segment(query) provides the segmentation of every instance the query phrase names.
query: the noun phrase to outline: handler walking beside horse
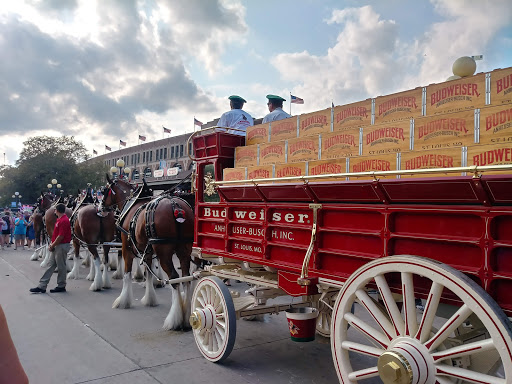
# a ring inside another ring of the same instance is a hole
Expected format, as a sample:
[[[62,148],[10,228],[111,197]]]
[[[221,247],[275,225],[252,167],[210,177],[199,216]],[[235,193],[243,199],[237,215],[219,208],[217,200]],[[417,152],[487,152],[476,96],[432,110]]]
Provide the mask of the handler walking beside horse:
[[[56,207],[56,214],[58,218],[55,224],[50,245],[49,244],[50,257],[49,266],[40,280],[38,287],[29,289],[31,293],[46,293],[46,288],[56,267],[58,267],[57,286],[56,288],[50,290],[51,293],[62,292],[66,292],[66,277],[67,269],[66,264],[67,254],[70,248],[71,236],[71,232],[70,221],[66,214],[66,206],[60,202]]]

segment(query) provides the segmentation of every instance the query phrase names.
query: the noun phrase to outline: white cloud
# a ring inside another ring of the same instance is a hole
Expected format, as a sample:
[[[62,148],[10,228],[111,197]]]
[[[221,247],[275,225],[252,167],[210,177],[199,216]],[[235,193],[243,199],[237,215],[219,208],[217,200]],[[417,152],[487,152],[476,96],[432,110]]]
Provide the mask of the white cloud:
[[[74,134],[88,146],[98,148],[121,137],[127,137],[140,130],[160,132],[163,118],[166,126],[184,121],[194,113],[213,113],[218,110],[218,100],[201,89],[191,77],[186,66],[191,60],[200,60],[211,75],[223,68],[222,55],[230,44],[241,44],[246,31],[245,10],[239,1],[166,0],[109,2],[94,0],[47,0],[21,0],[0,5],[0,50],[10,57],[0,63],[0,77],[4,79],[0,86],[0,140],[14,129],[21,134],[32,135],[37,131],[56,130],[61,134]],[[174,132],[179,133],[180,128],[172,126]]]
[[[306,51],[280,54],[272,58],[272,64],[278,69],[285,80],[299,84],[291,91],[308,101],[308,111],[328,107],[333,97],[335,104],[343,104],[426,85],[430,83],[444,81],[451,73],[451,66],[455,59],[461,56],[484,53],[487,46],[498,31],[512,23],[512,2],[505,0],[492,1],[448,0],[432,0],[433,5],[443,20],[433,24],[423,34],[402,42],[399,37],[399,25],[393,20],[384,20],[371,6],[333,10],[331,17],[325,20],[328,24],[341,26],[336,44],[328,49],[325,55],[315,56]]]

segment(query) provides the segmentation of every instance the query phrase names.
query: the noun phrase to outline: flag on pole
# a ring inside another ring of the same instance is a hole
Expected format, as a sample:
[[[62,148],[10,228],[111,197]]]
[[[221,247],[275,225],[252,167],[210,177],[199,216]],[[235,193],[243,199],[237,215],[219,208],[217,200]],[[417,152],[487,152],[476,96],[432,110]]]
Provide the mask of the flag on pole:
[[[332,108],[334,108],[334,104],[332,100]]]
[[[93,155],[97,155],[99,153],[97,151],[93,149]]]
[[[111,151],[112,150],[111,147],[110,147],[106,145],[105,146],[105,150]]]
[[[139,140],[144,141],[146,141],[146,136],[140,135],[138,136]]]
[[[126,147],[124,146],[126,146],[126,142],[121,140],[119,140],[119,142],[120,146]]]
[[[303,99],[293,95],[291,95],[291,103],[300,104],[304,104],[304,100]]]
[[[169,133],[170,134],[171,133],[171,129],[169,129],[165,127],[163,127],[164,134],[165,133]]]
[[[195,118],[194,119],[194,125],[202,126],[204,124]]]

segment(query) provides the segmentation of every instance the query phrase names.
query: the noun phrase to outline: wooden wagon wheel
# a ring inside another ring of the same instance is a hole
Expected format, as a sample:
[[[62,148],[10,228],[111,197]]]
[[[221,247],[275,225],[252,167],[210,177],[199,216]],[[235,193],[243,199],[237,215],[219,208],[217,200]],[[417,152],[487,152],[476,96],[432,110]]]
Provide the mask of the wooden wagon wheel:
[[[330,337],[330,332],[332,317],[332,309],[331,309],[334,305],[336,298],[338,292],[334,291],[332,292],[328,292],[323,299],[323,301],[319,301],[318,308],[318,316],[316,320],[316,332],[320,335],[324,337]]]
[[[395,256],[381,259],[368,263],[352,274],[341,290],[334,306],[331,345],[334,364],[341,383],[371,382],[375,382],[413,384],[484,383],[503,384],[512,382],[512,330],[511,323],[496,302],[478,285],[462,273],[446,265],[428,259],[411,256]],[[428,293],[423,314],[416,310],[414,283],[420,281]],[[391,278],[398,279],[402,288],[403,305],[401,311],[390,288]],[[367,290],[377,287],[385,310],[368,295]],[[448,306],[439,297],[448,295],[453,299],[465,303],[458,306]],[[472,337],[457,337],[461,329],[473,327]],[[446,320],[438,314],[448,308],[453,309]],[[353,315],[349,312],[354,301],[360,303]]]
[[[232,298],[228,289],[220,278],[212,276],[201,278],[195,289],[192,298],[192,314],[190,320],[193,330],[194,338],[199,349],[205,358],[212,362],[219,362],[228,357],[233,348],[236,337],[236,315]]]

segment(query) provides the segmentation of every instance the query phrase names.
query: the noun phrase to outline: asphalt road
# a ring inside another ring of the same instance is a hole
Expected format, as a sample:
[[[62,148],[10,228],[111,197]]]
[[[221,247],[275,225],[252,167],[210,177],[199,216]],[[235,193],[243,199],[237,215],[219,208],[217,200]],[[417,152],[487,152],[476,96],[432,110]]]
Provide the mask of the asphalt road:
[[[0,302],[6,314],[11,333],[23,366],[32,384],[95,383],[136,383],[140,384],[167,383],[221,383],[225,384],[266,383],[337,383],[329,342],[325,339],[307,343],[294,343],[289,338],[287,323],[284,314],[267,316],[264,321],[238,321],[236,345],[229,358],[221,364],[210,363],[203,358],[197,348],[191,332],[164,331],[161,327],[170,307],[171,288],[156,289],[160,306],[149,308],[139,304],[144,292],[143,283],[133,283],[135,303],[131,310],[111,309],[113,301],[120,293],[122,285],[121,280],[112,280],[112,289],[95,292],[89,291],[90,282],[85,279],[89,268],[80,267],[81,280],[68,280],[67,293],[29,294],[28,289],[36,286],[44,270],[40,266],[40,262],[29,261],[33,251],[7,249],[0,252]],[[233,288],[242,290],[248,286],[236,283]],[[55,273],[48,288],[56,286]]]

